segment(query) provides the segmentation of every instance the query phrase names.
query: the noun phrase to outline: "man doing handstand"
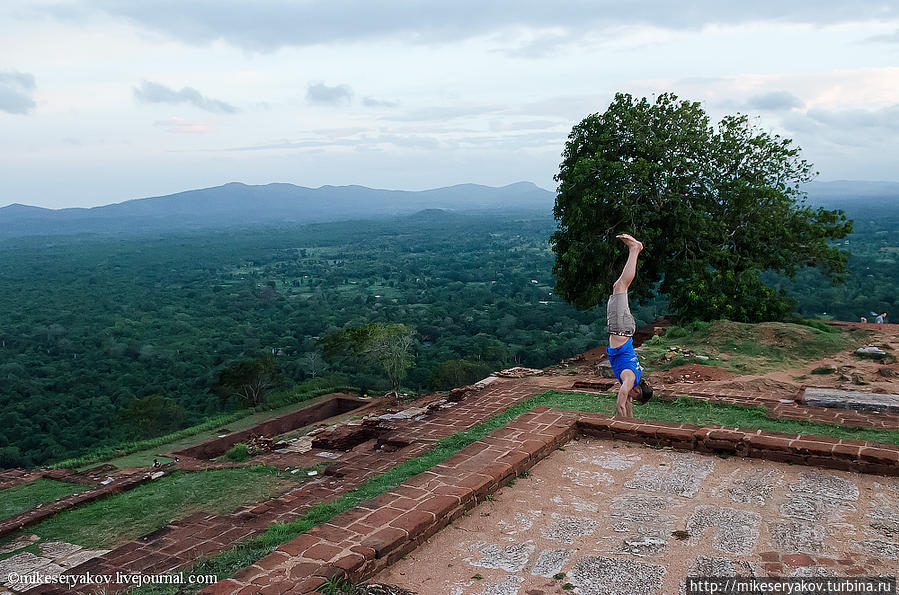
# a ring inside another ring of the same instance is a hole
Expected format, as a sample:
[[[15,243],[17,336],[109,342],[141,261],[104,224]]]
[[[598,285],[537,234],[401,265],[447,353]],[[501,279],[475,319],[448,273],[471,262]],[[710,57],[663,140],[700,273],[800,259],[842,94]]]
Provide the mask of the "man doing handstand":
[[[632,400],[636,399],[640,404],[646,403],[652,396],[653,390],[642,376],[642,368],[634,349],[632,337],[636,329],[635,321],[629,309],[628,296],[628,289],[636,274],[637,258],[644,245],[629,234],[615,236],[628,246],[629,252],[627,260],[621,275],[614,283],[613,292],[608,301],[607,312],[609,339],[609,346],[606,351],[614,373],[621,384],[617,399],[616,416],[625,417],[633,417]]]

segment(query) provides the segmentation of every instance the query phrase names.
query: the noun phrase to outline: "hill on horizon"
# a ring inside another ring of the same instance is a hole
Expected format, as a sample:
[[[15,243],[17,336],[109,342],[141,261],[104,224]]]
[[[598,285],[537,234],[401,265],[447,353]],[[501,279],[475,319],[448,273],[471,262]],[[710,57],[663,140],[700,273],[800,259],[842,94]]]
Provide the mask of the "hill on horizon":
[[[451,213],[487,211],[541,210],[548,213],[554,207],[555,193],[528,182],[519,182],[500,187],[464,184],[421,191],[375,189],[357,185],[311,188],[285,183],[258,185],[231,182],[220,186],[191,190],[163,196],[134,199],[98,207],[51,209],[14,203],[0,209],[0,238],[87,233],[141,233],[271,225],[315,223],[409,215],[421,212],[442,210]],[[831,208],[844,208],[850,216],[899,206],[899,182],[841,181],[813,182],[806,186],[811,203]]]
[[[310,188],[284,183],[254,185],[232,182],[221,186],[187,191],[164,196],[144,198],[90,208],[52,209],[16,204],[0,208],[0,237],[107,232],[141,232],[254,226],[259,225],[315,223],[412,214],[431,209],[452,211],[551,210],[555,194],[528,182],[520,182],[501,187],[464,184],[421,191],[386,190],[355,186],[326,186]]]

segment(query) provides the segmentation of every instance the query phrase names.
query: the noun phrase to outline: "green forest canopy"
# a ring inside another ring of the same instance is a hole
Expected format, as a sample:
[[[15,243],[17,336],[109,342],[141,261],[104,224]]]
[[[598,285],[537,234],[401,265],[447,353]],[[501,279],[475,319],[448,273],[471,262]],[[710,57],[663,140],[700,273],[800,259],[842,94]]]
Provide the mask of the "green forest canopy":
[[[427,217],[159,236],[61,236],[0,242],[0,414],[0,465],[44,464],[145,434],[136,421],[152,410],[178,411],[184,427],[238,403],[221,401],[214,391],[222,370],[239,362],[280,352],[275,356],[286,386],[310,378],[306,355],[318,351],[317,339],[341,329],[375,322],[410,324],[418,332],[415,363],[403,385],[409,389],[448,388],[482,378],[488,372],[507,365],[545,366],[605,342],[603,312],[575,310],[554,295],[549,238],[556,224],[549,213],[484,218],[432,213]],[[801,271],[793,282],[766,272],[765,281],[797,298],[800,315],[853,320],[873,310],[896,312],[899,271],[899,211],[894,202],[852,212],[857,230],[843,246],[851,251],[847,284],[835,287],[816,269]],[[340,383],[385,390],[388,384],[381,371],[332,364],[323,374]],[[665,301],[654,299],[633,309],[640,324],[666,312]]]

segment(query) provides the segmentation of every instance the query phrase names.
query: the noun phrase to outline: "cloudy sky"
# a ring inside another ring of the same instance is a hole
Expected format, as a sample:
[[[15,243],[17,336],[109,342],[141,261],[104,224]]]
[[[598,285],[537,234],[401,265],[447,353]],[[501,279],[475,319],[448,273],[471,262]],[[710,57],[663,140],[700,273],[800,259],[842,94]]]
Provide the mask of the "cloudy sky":
[[[825,179],[899,180],[899,2],[858,0],[757,0],[750,2],[644,0],[637,2],[594,0],[320,0],[4,0],[0,5],[0,205],[15,202],[51,207],[96,205],[237,181],[249,183],[289,182],[305,186],[357,184],[383,188],[420,189],[470,182],[498,186],[526,179],[551,190],[567,132],[584,116],[605,109],[616,91],[648,96],[667,91],[702,102],[713,117],[740,111],[757,116],[759,125],[795,139]]]

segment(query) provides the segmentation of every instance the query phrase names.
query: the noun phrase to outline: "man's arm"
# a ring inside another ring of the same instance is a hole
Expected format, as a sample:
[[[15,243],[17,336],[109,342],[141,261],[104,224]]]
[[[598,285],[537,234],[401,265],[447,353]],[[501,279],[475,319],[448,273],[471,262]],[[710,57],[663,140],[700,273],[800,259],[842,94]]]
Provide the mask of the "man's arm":
[[[625,369],[620,373],[621,385],[618,394],[616,408],[616,417],[633,417],[632,406],[632,401],[629,394],[634,385],[636,378],[635,373],[629,369]]]

